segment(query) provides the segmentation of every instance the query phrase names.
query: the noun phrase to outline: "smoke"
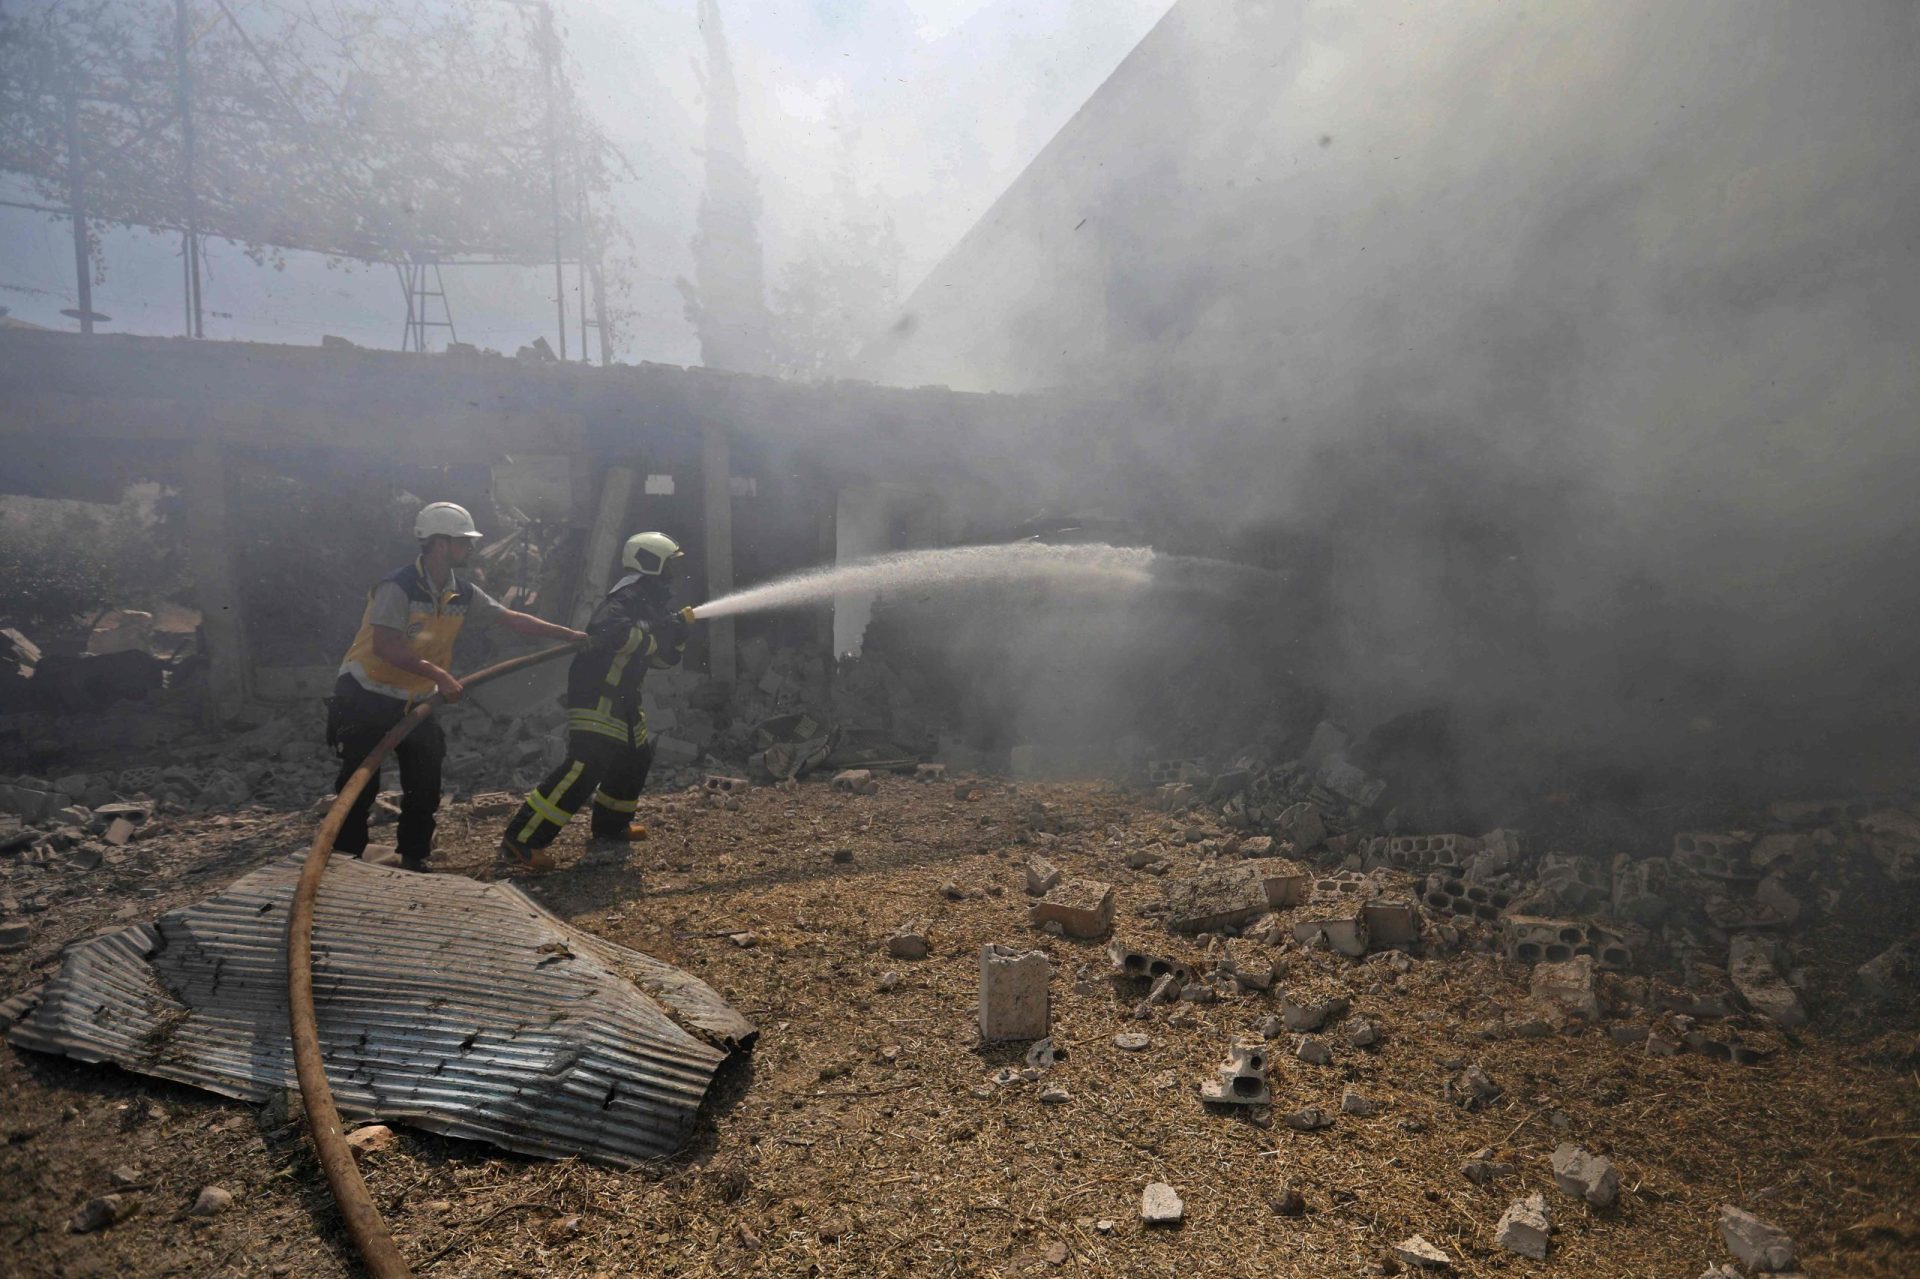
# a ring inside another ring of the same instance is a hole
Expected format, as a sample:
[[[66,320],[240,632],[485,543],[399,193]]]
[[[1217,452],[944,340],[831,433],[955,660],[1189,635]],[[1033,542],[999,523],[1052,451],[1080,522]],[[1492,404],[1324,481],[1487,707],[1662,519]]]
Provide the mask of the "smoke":
[[[1359,727],[1428,705],[1445,707],[1468,771],[1534,770],[1561,756],[1598,768],[1681,770],[1747,786],[1879,784],[1920,720],[1916,657],[1920,361],[1920,172],[1909,144],[1920,121],[1920,12],[1905,3],[1449,3],[1418,6],[1184,0],[911,300],[868,366],[891,381],[1018,389],[1066,385],[1092,404],[1061,449],[1060,492],[1241,543],[1282,534],[1323,548],[1325,606],[1309,644],[1312,682]]]

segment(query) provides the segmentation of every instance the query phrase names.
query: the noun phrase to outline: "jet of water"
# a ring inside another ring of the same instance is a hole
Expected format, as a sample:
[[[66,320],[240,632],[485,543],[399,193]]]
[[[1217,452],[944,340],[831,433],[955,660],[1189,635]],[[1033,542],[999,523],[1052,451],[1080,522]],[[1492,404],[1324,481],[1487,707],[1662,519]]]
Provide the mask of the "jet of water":
[[[695,608],[694,616],[703,620],[812,603],[844,593],[878,592],[913,587],[947,588],[989,582],[1047,582],[1121,589],[1147,586],[1155,553],[1148,549],[1092,544],[1054,545],[1024,542],[1010,544],[909,551],[806,571],[721,597]]]

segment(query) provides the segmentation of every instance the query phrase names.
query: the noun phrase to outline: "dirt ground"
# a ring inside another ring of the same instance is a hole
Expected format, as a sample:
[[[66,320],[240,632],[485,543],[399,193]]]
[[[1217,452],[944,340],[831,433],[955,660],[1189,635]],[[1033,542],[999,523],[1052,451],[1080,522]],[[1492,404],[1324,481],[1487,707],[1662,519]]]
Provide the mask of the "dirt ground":
[[[876,796],[756,788],[728,812],[677,794],[642,802],[655,834],[625,867],[580,867],[581,822],[557,846],[563,868],[527,890],[580,927],[679,964],[715,986],[762,1029],[756,1049],[722,1076],[691,1149],[661,1166],[630,1171],[534,1160],[407,1130],[364,1171],[404,1253],[423,1276],[817,1275],[1325,1276],[1391,1273],[1390,1246],[1416,1232],[1451,1255],[1457,1274],[1690,1278],[1729,1258],[1714,1226],[1719,1203],[1737,1203],[1791,1232],[1813,1276],[1920,1274],[1920,1038],[1911,1024],[1874,1025],[1840,1001],[1816,1010],[1814,1026],[1753,1067],[1617,1044],[1602,1030],[1525,1039],[1489,1029],[1524,1013],[1524,972],[1478,950],[1413,963],[1291,951],[1280,985],[1297,994],[1345,994],[1384,1030],[1377,1048],[1353,1049],[1336,1023],[1332,1065],[1304,1065],[1277,1040],[1273,1111],[1208,1112],[1196,1095],[1228,1043],[1278,1009],[1278,992],[1132,1016],[1143,992],[1108,980],[1104,943],[1053,938],[1026,927],[1021,864],[1036,842],[1065,873],[1110,881],[1118,890],[1117,936],[1195,960],[1203,949],[1138,913],[1161,899],[1161,881],[1124,865],[1127,852],[1170,836],[1174,821],[1107,786],[985,786],[971,801],[945,786],[887,777]],[[0,1274],[27,1276],[330,1276],[360,1274],[304,1136],[261,1107],[0,1047]],[[46,978],[65,943],[196,900],[310,837],[311,814],[258,813],[158,823],[118,862],[89,873],[57,869],[29,950],[0,957],[0,998]],[[1045,950],[1053,960],[1054,1040],[1066,1053],[1040,1083],[993,1084],[1022,1048],[980,1046],[975,1017],[979,947],[992,940]],[[1610,1155],[1621,1172],[1618,1206],[1598,1212],[1554,1188],[1548,1156],[1564,1140]],[[1549,1261],[1530,1262],[1493,1246],[1494,1226],[1511,1201],[1544,1192],[1556,1227]],[[490,861],[498,827],[453,805],[443,826],[440,870],[469,873]],[[96,1234],[71,1233],[67,1219],[90,1197],[115,1190],[114,1172],[131,1172],[136,1214]],[[1277,1118],[1308,1103],[1335,1113],[1347,1084],[1385,1103],[1380,1113],[1297,1134]],[[1479,1063],[1504,1093],[1471,1113],[1442,1096],[1461,1062]],[[1150,1180],[1171,1183],[1187,1205],[1180,1229],[1144,1229],[1140,1193]],[[889,958],[883,938],[909,918],[929,921],[933,954],[918,962]],[[1484,1146],[1519,1165],[1518,1173],[1479,1187],[1460,1164]],[[207,1184],[229,1189],[237,1205],[212,1218],[186,1211]],[[1026,819],[1038,798],[1067,833],[1036,836]],[[1289,1183],[1305,1196],[1305,1214],[1282,1216],[1271,1204]],[[1115,1034],[1148,1034],[1146,1051],[1121,1052]]]

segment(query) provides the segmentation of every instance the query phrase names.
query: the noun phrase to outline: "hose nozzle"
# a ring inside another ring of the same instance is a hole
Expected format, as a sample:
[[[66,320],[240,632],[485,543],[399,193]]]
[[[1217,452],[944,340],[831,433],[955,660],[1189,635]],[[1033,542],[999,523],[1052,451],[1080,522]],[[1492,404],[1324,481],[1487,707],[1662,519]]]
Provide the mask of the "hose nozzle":
[[[679,610],[677,614],[681,621],[689,627],[697,620],[694,607],[692,606],[687,606]]]

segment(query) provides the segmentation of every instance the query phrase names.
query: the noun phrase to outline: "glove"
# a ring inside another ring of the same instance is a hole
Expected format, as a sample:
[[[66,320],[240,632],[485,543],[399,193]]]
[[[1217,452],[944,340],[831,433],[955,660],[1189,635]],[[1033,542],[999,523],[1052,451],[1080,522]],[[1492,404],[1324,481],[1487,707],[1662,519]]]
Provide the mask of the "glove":
[[[670,647],[684,647],[690,630],[689,610],[680,610],[668,614],[661,624],[662,637]]]

